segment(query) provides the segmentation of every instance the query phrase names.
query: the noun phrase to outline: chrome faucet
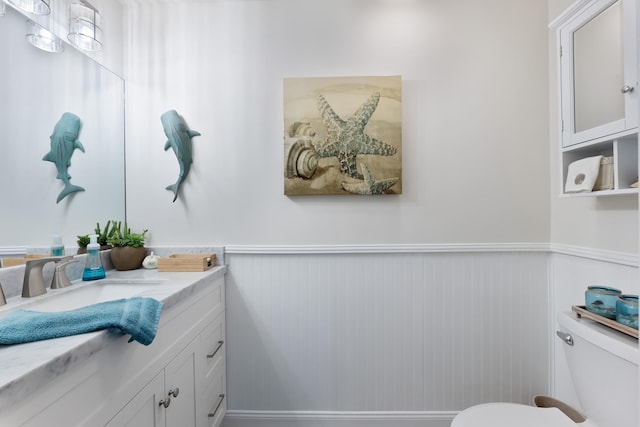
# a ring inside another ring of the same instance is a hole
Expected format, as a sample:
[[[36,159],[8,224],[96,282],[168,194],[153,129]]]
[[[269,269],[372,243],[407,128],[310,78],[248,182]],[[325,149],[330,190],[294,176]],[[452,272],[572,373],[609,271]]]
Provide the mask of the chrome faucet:
[[[52,262],[65,262],[73,259],[73,256],[57,256],[53,257],[47,257],[31,259],[26,262],[25,269],[25,274],[23,284],[22,297],[28,298],[38,296],[46,293],[46,288],[44,283],[43,272],[42,270],[45,264]]]
[[[71,257],[65,257],[56,263],[54,273],[52,279],[51,285],[51,289],[57,289],[66,287],[72,285],[66,273],[66,266],[71,263],[78,261]]]

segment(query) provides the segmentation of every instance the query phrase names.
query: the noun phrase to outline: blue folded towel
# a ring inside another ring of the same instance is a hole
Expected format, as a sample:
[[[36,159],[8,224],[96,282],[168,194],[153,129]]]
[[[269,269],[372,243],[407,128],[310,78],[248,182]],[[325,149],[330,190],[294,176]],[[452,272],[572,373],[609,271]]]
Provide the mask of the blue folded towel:
[[[162,302],[149,298],[135,297],[104,302],[68,311],[46,313],[27,310],[16,310],[0,320],[0,344],[16,344],[74,335],[105,329],[118,334],[131,334],[130,342],[134,340],[148,346],[155,338],[162,308]]]

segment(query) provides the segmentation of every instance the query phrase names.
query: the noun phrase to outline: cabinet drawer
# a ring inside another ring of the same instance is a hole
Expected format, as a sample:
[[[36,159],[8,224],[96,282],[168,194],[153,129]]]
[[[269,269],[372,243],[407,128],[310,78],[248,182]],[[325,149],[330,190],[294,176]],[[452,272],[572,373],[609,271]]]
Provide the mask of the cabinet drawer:
[[[203,410],[207,412],[203,415],[207,420],[205,425],[209,427],[218,427],[221,423],[226,411],[226,367],[223,359],[216,367],[207,381],[205,385],[205,391],[203,399]]]
[[[224,311],[212,322],[204,329],[201,335],[201,346],[205,361],[205,382],[208,383],[214,371],[217,367],[224,359],[226,350],[225,339],[225,332]]]

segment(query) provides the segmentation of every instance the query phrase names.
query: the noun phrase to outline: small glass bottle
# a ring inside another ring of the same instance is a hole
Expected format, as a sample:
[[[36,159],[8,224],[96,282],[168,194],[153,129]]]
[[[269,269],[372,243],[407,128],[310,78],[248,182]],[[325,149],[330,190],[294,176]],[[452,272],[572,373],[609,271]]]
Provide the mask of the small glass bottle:
[[[100,246],[97,242],[97,235],[90,235],[90,242],[87,246],[87,256],[83,273],[82,278],[83,281],[97,280],[100,279],[105,278],[105,274],[100,255]]]
[[[53,242],[51,246],[51,255],[54,256],[61,256],[65,255],[65,250],[64,246],[62,242],[62,237],[58,235],[54,235],[53,238]]]

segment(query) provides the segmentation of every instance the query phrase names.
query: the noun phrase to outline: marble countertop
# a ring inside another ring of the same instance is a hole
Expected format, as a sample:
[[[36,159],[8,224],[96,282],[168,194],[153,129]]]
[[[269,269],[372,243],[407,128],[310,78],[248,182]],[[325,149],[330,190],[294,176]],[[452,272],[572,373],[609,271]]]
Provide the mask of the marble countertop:
[[[66,372],[79,362],[83,361],[121,337],[105,330],[67,337],[15,345],[0,345],[0,410],[28,396],[39,387]],[[107,271],[107,280],[147,280],[159,282],[138,296],[154,298],[163,302],[163,312],[198,291],[226,273],[226,267],[222,266],[213,268],[205,272],[163,272],[142,269],[124,272],[112,270]],[[72,293],[74,288],[78,289],[97,283],[77,281],[63,291]]]

